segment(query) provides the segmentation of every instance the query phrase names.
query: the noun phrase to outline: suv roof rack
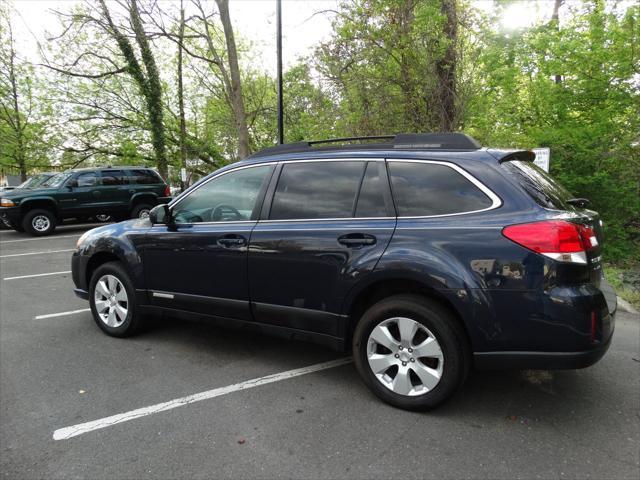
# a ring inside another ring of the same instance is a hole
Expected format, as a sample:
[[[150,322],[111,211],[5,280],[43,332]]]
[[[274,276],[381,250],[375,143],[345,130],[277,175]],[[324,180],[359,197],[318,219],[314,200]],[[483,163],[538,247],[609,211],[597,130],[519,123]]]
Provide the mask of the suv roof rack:
[[[348,148],[376,148],[413,149],[440,150],[476,150],[481,148],[480,143],[470,136],[463,133],[412,133],[406,134],[336,138],[323,140],[294,142],[266,148],[253,154],[248,158],[254,158],[276,154],[283,154],[308,151],[314,149],[319,145],[335,144],[357,142],[366,142],[382,140],[382,143],[363,143],[356,145],[349,145]],[[322,149],[332,149],[338,148],[342,146],[330,146]]]

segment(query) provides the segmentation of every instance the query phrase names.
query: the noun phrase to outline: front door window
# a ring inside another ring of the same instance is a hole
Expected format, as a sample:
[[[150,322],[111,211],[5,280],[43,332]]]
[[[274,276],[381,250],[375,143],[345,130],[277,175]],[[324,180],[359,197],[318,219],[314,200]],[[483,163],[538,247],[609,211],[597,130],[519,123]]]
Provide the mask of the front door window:
[[[231,221],[247,221],[257,218],[256,201],[268,177],[272,167],[267,165],[236,170],[226,173],[214,178],[201,186],[173,206],[172,212],[175,223],[180,224],[186,224]]]

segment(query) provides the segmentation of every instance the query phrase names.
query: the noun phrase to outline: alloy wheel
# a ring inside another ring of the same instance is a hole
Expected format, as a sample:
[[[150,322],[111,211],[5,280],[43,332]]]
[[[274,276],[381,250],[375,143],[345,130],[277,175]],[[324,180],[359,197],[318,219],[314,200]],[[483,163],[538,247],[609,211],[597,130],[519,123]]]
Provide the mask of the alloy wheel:
[[[121,281],[114,275],[107,274],[102,276],[96,283],[94,295],[94,302],[97,314],[103,322],[110,327],[118,327],[122,325],[127,318],[128,310],[128,298],[126,290]]]
[[[411,396],[421,395],[430,391],[438,384],[442,376],[444,363],[444,356],[439,343],[434,334],[422,324],[406,317],[394,317],[381,321],[370,333],[367,346],[367,358],[369,366],[380,383],[393,392],[402,395]]]
[[[35,215],[31,221],[33,229],[39,232],[45,232],[49,229],[51,225],[51,221],[47,216],[43,215]]]

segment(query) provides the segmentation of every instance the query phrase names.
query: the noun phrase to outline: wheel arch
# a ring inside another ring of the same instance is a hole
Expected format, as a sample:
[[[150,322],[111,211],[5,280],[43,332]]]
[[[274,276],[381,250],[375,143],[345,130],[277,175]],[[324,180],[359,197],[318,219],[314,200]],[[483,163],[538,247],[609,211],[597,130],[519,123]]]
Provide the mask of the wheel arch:
[[[87,289],[89,288],[92,275],[98,268],[106,263],[116,261],[120,263],[129,276],[133,284],[137,289],[138,280],[134,272],[134,270],[125,257],[119,255],[112,250],[102,250],[94,253],[90,256],[87,262],[84,273]]]
[[[139,204],[148,202],[152,206],[158,205],[158,195],[152,192],[141,192],[133,195],[130,200],[130,208],[134,208]]]
[[[31,210],[40,208],[52,211],[56,216],[59,216],[59,212],[57,204],[53,198],[47,197],[38,197],[36,198],[23,200],[20,204],[20,210],[23,216],[29,211]]]
[[[462,312],[451,300],[448,296],[424,282],[413,278],[400,276],[378,279],[363,286],[351,295],[345,306],[345,312],[349,321],[345,334],[345,345],[350,345],[356,327],[362,315],[369,307],[382,300],[391,296],[401,294],[415,294],[436,301],[444,308],[451,312],[456,321],[458,328],[464,336],[468,347],[471,352],[472,344],[469,330],[463,318]]]

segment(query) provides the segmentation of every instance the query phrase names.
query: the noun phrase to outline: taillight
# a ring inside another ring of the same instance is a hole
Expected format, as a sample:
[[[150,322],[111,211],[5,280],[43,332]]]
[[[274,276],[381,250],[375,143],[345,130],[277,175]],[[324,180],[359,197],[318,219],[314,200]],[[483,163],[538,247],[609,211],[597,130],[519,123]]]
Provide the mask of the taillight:
[[[596,247],[598,243],[593,229],[583,225],[560,220],[551,220],[524,224],[513,225],[505,227],[502,232],[504,236],[528,249],[558,261],[565,262],[587,264],[586,252]]]
[[[171,191],[169,185],[166,185],[165,187],[164,196],[166,197],[170,197],[171,195]]]

